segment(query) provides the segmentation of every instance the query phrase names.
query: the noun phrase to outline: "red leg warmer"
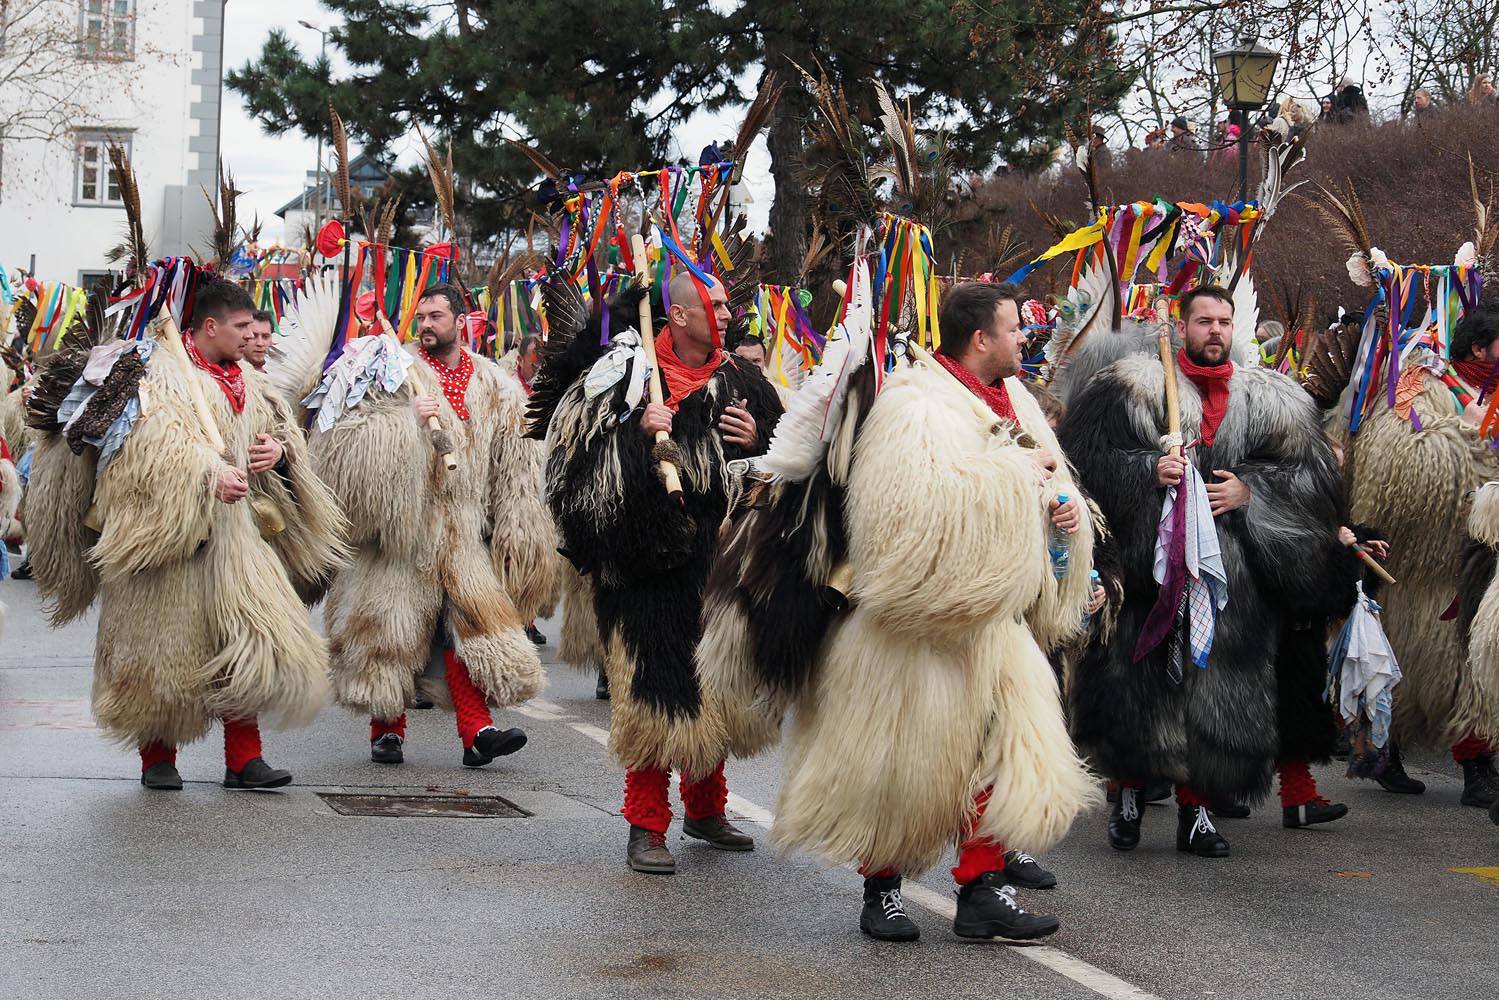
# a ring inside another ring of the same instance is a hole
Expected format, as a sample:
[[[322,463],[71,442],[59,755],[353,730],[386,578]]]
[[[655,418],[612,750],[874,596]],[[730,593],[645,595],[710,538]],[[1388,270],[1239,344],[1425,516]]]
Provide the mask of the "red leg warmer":
[[[224,719],[225,762],[229,770],[238,773],[253,759],[262,756],[261,740],[256,719],[252,716],[246,719]]]
[[[973,835],[984,813],[990,797],[991,789],[986,788],[975,796],[976,813],[963,832],[964,840],[958,845],[958,865],[950,870],[954,879],[960,886],[969,884],[985,874],[1004,870],[1005,865],[1005,846],[986,838],[978,838]]]
[[[176,755],[176,747],[160,741],[153,741],[140,744],[139,749],[143,772],[159,762],[167,762],[175,765]]]
[[[670,772],[654,768],[627,770],[626,776],[623,815],[632,825],[658,833],[665,834],[670,824],[672,816],[668,795]]]
[[[406,730],[406,714],[403,713],[394,720],[382,720],[371,717],[370,724],[370,738],[372,743],[385,734],[393,734],[399,737],[404,741]]]
[[[1175,798],[1180,806],[1197,807],[1211,807],[1211,802],[1207,797],[1199,793],[1187,785],[1179,784],[1175,786]]]
[[[1283,807],[1290,808],[1314,802],[1318,797],[1317,786],[1305,760],[1286,760],[1280,762],[1278,769],[1280,788],[1280,799]]]
[[[444,650],[446,680],[455,709],[457,728],[464,747],[472,747],[476,735],[481,729],[494,725],[484,696],[473,683],[466,666],[453,650]]]
[[[689,781],[684,773],[680,778],[680,790],[686,818],[698,820],[725,816],[728,793],[723,761],[713,772],[698,782]]]
[[[1454,761],[1459,764],[1473,760],[1486,753],[1492,752],[1492,747],[1487,740],[1477,736],[1470,735],[1452,746],[1451,751]]]

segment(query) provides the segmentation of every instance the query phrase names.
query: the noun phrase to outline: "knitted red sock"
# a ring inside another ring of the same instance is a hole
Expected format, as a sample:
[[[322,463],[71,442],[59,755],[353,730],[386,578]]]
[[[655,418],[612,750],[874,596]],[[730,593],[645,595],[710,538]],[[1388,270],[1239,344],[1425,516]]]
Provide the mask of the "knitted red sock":
[[[485,697],[473,683],[467,667],[453,650],[444,650],[446,680],[455,709],[457,729],[465,749],[473,746],[475,736],[480,730],[493,724]]]
[[[1318,796],[1317,786],[1305,760],[1286,760],[1280,762],[1278,769],[1280,788],[1280,800],[1283,808],[1292,808],[1313,802]]]
[[[160,741],[153,741],[138,745],[141,759],[143,773],[151,767],[158,763],[167,762],[175,765],[176,755],[176,747]]]
[[[1492,748],[1488,741],[1475,735],[1470,735],[1452,746],[1451,751],[1454,761],[1460,764],[1474,759],[1486,753],[1492,752]]]
[[[382,720],[371,717],[370,722],[370,739],[372,743],[385,734],[394,734],[404,741],[406,730],[406,714],[403,713],[393,720]]]
[[[964,840],[958,845],[958,865],[950,870],[954,880],[960,885],[967,885],[990,872],[1002,871],[1005,866],[1005,846],[986,838],[973,837],[973,833],[977,828],[989,801],[991,789],[985,788],[975,796],[975,814],[964,830]]]
[[[672,817],[668,795],[670,772],[655,768],[627,769],[625,783],[623,815],[632,825],[664,835],[669,827]]]
[[[714,771],[699,781],[689,781],[685,774],[680,775],[680,791],[684,807],[686,818],[698,820],[725,816],[728,794],[724,770],[724,762],[720,762]]]
[[[1175,788],[1176,800],[1180,806],[1197,807],[1211,807],[1210,800],[1187,785],[1177,784]]]
[[[251,760],[262,756],[261,740],[256,718],[252,716],[246,719],[224,719],[225,762],[228,769],[236,773],[240,772]]]

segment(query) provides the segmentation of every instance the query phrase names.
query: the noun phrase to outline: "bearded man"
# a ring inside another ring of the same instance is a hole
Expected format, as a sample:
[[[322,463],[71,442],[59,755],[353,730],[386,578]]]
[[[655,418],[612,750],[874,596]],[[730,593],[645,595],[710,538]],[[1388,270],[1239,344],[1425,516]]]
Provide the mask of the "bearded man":
[[[520,434],[524,424],[524,393],[493,364],[460,344],[460,321],[466,312],[461,292],[448,284],[425,289],[416,305],[417,342],[404,347],[404,379],[395,391],[372,390],[325,428],[316,423],[309,443],[319,471],[339,498],[350,522],[355,559],[333,582],[325,607],[334,691],[339,703],[369,715],[371,760],[391,765],[403,762],[407,707],[415,705],[420,681],[425,693],[453,708],[465,767],[482,767],[523,747],[528,739],[522,729],[495,727],[490,706],[509,707],[534,697],[545,683],[540,663],[504,583],[505,566],[538,558],[519,548],[534,543],[534,537],[496,529],[513,504],[522,504],[525,480],[534,474],[534,460]],[[428,427],[435,418],[457,466],[447,470]]]
[[[1124,597],[1111,637],[1093,637],[1071,677],[1070,721],[1079,748],[1119,789],[1107,824],[1111,846],[1131,850],[1139,843],[1145,784],[1175,782],[1178,805],[1177,850],[1205,857],[1227,856],[1230,847],[1208,814],[1212,801],[1245,802],[1264,796],[1283,742],[1277,729],[1277,662],[1287,630],[1307,616],[1344,614],[1353,601],[1353,570],[1337,536],[1344,521],[1340,475],[1314,405],[1294,381],[1269,369],[1236,367],[1229,359],[1234,327],[1232,298],[1220,287],[1201,287],[1185,293],[1179,302],[1177,380],[1183,443],[1167,439],[1164,372],[1151,335],[1140,351],[1104,368],[1070,397],[1060,442],[1110,526],[1119,551]],[[1196,576],[1155,577],[1164,497],[1174,488],[1173,505],[1202,560]],[[1185,457],[1168,449],[1185,443]]]

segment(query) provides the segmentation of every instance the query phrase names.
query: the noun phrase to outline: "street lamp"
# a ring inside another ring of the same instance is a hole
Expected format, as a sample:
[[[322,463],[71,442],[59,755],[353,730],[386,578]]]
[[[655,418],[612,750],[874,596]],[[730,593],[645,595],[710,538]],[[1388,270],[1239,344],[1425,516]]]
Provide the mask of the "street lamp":
[[[1213,58],[1217,75],[1219,95],[1227,107],[1238,114],[1240,202],[1247,199],[1247,172],[1249,137],[1249,113],[1264,107],[1271,89],[1280,54],[1258,44],[1257,39],[1245,37],[1237,47],[1214,52]]]
[[[323,206],[323,169],[322,152],[323,130],[319,129],[317,144],[314,202],[314,222],[312,228],[313,233],[317,234],[321,221],[321,214]],[[326,44],[328,32],[304,20],[299,20],[298,24],[303,27],[316,32],[321,36],[320,63],[326,60]]]

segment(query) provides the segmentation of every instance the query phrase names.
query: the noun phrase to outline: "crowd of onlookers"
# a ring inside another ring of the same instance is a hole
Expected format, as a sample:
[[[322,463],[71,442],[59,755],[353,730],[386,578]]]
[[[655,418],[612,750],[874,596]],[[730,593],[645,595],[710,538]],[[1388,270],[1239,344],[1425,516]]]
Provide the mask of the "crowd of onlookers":
[[[1369,119],[1369,107],[1361,86],[1346,75],[1331,93],[1321,98],[1317,111],[1298,99],[1286,97],[1275,112],[1289,123],[1292,139],[1314,125],[1324,124],[1340,125]],[[1207,138],[1200,137],[1186,116],[1178,115],[1165,127],[1152,130],[1144,136],[1144,149],[1232,156],[1241,134],[1240,123],[1227,118],[1216,125],[1214,135]],[[1476,77],[1466,96],[1466,104],[1476,106],[1499,105],[1499,93],[1490,74],[1484,73]],[[1430,90],[1423,87],[1412,92],[1408,116],[1418,120],[1439,108]]]

